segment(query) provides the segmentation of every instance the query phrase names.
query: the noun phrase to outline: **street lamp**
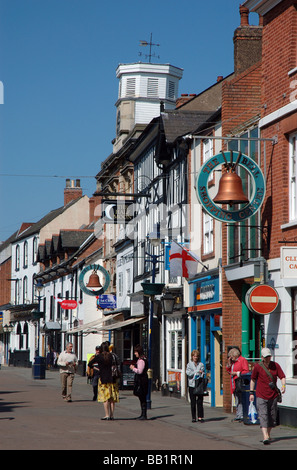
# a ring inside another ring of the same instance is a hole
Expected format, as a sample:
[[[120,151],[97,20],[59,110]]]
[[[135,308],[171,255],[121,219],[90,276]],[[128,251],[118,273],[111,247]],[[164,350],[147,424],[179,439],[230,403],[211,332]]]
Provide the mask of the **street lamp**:
[[[41,279],[38,279],[35,285],[35,289],[37,290],[38,295],[35,295],[36,298],[37,296],[38,304],[38,308],[37,315],[36,315],[38,319],[38,333],[37,344],[37,348],[35,352],[35,356],[39,356],[40,344],[40,321],[41,313],[40,309],[41,299],[44,297],[40,294],[43,292],[44,287],[42,282]]]
[[[158,262],[162,262],[158,259],[163,255],[158,255],[147,253],[146,254],[147,257],[146,262],[152,262],[152,282],[146,282],[140,283],[143,289],[144,295],[149,295],[151,300],[149,320],[148,337],[148,385],[147,404],[147,408],[151,410],[151,394],[153,373],[152,370],[152,334],[153,322],[154,304],[153,300],[155,295],[160,295],[162,292],[165,285],[164,283],[155,283],[156,273],[156,266]],[[154,239],[152,245],[156,247],[156,246],[160,245],[161,241],[160,239]]]
[[[167,314],[171,314],[173,311],[174,306],[175,302],[175,298],[170,291],[166,291],[162,298],[161,297],[162,313]]]
[[[13,332],[14,328],[14,325],[10,322],[7,326],[7,324],[3,326],[3,330],[6,336],[5,341],[5,352],[6,362],[8,365],[9,360],[8,359],[8,353],[9,339],[9,335]]]

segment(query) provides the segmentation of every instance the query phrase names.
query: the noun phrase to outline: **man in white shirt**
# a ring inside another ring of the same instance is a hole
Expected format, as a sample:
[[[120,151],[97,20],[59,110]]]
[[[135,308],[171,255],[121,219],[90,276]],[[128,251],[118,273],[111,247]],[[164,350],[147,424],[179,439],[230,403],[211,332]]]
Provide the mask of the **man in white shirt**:
[[[68,402],[71,402],[72,387],[77,366],[78,360],[76,356],[72,351],[73,349],[73,344],[69,342],[66,346],[66,350],[59,355],[58,364],[60,367],[60,373],[62,389],[62,398]]]

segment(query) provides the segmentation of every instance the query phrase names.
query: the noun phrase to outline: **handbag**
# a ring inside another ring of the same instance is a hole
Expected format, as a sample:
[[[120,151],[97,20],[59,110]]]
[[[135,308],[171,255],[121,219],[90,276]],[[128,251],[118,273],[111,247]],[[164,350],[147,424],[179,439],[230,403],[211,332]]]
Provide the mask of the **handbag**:
[[[193,391],[193,395],[197,396],[198,395],[208,395],[207,389],[208,379],[206,378],[201,378],[201,377],[195,380],[195,386]]]
[[[119,379],[121,374],[120,373],[119,366],[118,364],[116,355],[112,353],[112,366],[111,368],[113,381],[116,382],[117,379]]]
[[[244,387],[244,381],[242,377],[240,375],[237,379],[236,377],[235,384],[235,393],[240,393],[244,391],[245,390]]]
[[[136,374],[135,376],[134,383],[133,394],[138,397],[141,395],[142,391],[141,383],[138,376]]]
[[[277,393],[277,402],[280,403],[282,402],[282,395],[280,390],[276,385],[273,380],[274,380],[272,375],[268,369],[263,365],[265,364],[260,363],[259,365],[264,369],[267,374],[271,379],[273,381],[268,385],[272,384],[274,386],[270,388],[277,390],[276,391]]]

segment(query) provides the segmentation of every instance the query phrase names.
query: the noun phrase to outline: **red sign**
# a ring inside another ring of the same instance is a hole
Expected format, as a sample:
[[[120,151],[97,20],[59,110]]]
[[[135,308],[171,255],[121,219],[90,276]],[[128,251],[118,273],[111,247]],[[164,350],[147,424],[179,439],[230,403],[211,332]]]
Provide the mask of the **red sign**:
[[[277,291],[272,287],[268,285],[264,284],[260,284],[249,289],[246,295],[246,302],[248,307],[256,313],[261,314],[269,314],[273,312],[276,308],[279,301],[279,297]]]
[[[73,309],[77,308],[77,302],[75,300],[71,300],[67,299],[65,300],[64,300],[60,303],[61,307],[61,308],[66,309]]]

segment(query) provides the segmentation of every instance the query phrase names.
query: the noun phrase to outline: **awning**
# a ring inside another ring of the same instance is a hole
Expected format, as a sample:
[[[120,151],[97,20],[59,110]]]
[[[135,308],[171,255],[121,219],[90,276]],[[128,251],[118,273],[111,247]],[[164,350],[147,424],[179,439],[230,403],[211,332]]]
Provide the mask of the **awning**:
[[[48,321],[50,322],[46,322],[44,326],[43,325],[42,330],[46,331],[47,330],[52,330],[50,331],[56,330],[60,330],[61,328],[61,324],[58,322],[52,321]]]
[[[108,331],[117,329],[121,329],[121,328],[132,324],[138,322],[142,321],[147,320],[147,317],[145,316],[141,316],[143,317],[136,317],[130,318],[124,321],[121,321],[115,322],[109,325],[105,325],[99,328],[98,331]]]
[[[120,315],[121,315],[121,313],[117,313],[117,314],[106,317],[99,319],[93,321],[82,325],[78,327],[72,328],[68,330],[67,331],[68,334],[74,334],[83,331],[91,332],[93,331],[97,331],[99,327],[104,325],[108,323],[111,319],[112,320]]]

